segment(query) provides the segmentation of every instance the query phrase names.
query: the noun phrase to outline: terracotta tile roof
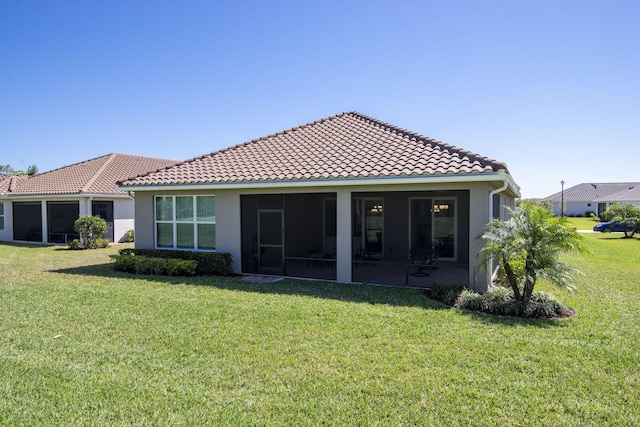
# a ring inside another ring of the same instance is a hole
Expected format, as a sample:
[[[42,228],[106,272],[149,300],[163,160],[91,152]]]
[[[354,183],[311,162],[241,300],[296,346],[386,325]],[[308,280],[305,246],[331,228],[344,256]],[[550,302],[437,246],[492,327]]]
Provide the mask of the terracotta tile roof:
[[[10,196],[76,194],[119,194],[124,192],[116,188],[116,182],[145,173],[163,168],[176,163],[175,160],[162,159],[124,154],[113,153],[29,177],[10,177],[0,181],[0,194]]]
[[[18,184],[28,178],[27,176],[6,175],[6,177],[0,181],[0,194],[4,194],[8,192],[15,191]]]
[[[564,202],[587,202],[610,201],[613,194],[626,191],[634,187],[640,186],[640,182],[623,182],[621,183],[582,183],[564,190]],[[560,202],[563,196],[562,191],[561,191],[541,200],[551,202]]]
[[[227,183],[387,177],[496,172],[500,170],[507,172],[507,165],[496,161],[392,125],[356,112],[346,112],[201,156],[170,167],[123,182],[122,186],[134,186],[203,183]]]

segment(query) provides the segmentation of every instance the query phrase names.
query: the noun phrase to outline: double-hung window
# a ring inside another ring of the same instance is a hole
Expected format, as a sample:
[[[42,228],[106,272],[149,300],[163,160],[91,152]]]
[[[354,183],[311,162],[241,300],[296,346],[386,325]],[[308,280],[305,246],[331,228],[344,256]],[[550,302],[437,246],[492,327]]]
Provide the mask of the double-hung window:
[[[0,230],[4,230],[4,221],[5,217],[4,212],[4,202],[0,202]]]
[[[155,196],[155,220],[156,248],[203,250],[215,250],[216,225],[215,202],[215,196]]]

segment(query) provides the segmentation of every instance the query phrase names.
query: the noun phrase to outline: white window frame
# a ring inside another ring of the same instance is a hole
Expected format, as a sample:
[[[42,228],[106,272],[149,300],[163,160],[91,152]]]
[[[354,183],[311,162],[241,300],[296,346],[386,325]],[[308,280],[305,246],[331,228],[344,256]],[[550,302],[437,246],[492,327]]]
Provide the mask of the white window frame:
[[[3,221],[0,221],[0,231],[3,231],[5,227],[5,219],[4,202],[0,201],[0,219]]]
[[[213,198],[215,204],[215,196],[207,194],[199,194],[195,195],[158,195],[154,196],[154,201],[153,205],[154,213],[154,247],[157,249],[209,252],[216,252],[216,243],[214,240],[212,249],[200,249],[198,239],[198,226],[207,224],[216,226],[216,220],[210,221],[198,220],[197,201],[197,197],[209,197]],[[192,206],[193,214],[192,221],[177,220],[177,206],[176,199],[182,197],[192,198]],[[178,247],[178,231],[177,233],[178,224],[193,224],[193,247]],[[171,198],[172,202],[172,220],[158,220],[157,209],[157,198]],[[172,247],[162,246],[158,246],[158,224],[172,224]]]

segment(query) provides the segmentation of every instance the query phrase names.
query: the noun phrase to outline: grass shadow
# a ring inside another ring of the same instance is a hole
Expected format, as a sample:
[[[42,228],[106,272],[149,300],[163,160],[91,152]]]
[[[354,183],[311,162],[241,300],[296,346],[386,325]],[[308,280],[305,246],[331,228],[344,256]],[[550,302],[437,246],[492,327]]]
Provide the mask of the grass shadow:
[[[541,329],[555,327],[566,327],[570,318],[556,319],[540,319],[511,316],[504,316],[466,310],[459,310],[462,314],[469,317],[478,322],[489,325],[520,326],[536,327]]]
[[[596,237],[597,240],[635,240],[640,241],[640,238],[636,237],[640,237],[640,235],[636,233],[634,236],[630,236],[626,237],[621,233],[604,233],[600,236]]]
[[[6,246],[22,248],[35,249],[37,248],[40,249],[48,247],[57,246],[55,245],[50,243],[32,242],[0,242],[1,245]]]
[[[174,276],[135,275],[114,270],[112,263],[105,263],[77,267],[49,270],[49,272],[56,273],[133,280],[137,279],[175,285],[206,286],[226,290],[267,294],[296,296],[337,300],[344,302],[365,303],[376,305],[383,305],[417,307],[435,310],[448,310],[452,308],[424,296],[419,289],[415,288],[361,284],[343,284],[334,282],[304,279],[286,278],[276,282],[260,283],[244,281],[241,275],[224,277],[218,276],[198,276],[194,277]]]

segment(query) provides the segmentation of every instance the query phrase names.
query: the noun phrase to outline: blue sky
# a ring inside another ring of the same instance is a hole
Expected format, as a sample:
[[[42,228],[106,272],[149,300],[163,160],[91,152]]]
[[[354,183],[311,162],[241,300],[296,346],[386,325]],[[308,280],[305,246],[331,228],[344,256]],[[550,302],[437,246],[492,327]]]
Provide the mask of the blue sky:
[[[506,163],[525,197],[544,197],[560,190],[561,179],[567,188],[582,182],[640,181],[638,150],[640,143],[640,1],[365,1],[361,2],[237,1],[88,1],[0,0],[0,162],[22,170],[35,163],[41,172],[113,152],[135,154],[183,160],[351,109]]]

